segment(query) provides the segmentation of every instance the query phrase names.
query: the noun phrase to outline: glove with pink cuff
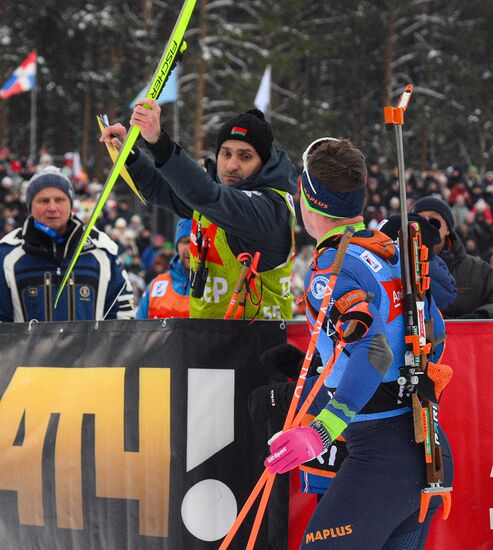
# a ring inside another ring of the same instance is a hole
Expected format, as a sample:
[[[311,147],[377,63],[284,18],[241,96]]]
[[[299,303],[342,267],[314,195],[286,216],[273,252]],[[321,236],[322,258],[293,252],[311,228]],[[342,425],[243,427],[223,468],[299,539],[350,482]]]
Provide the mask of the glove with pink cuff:
[[[331,443],[330,437],[324,428],[318,429],[319,422],[317,422],[317,427],[305,426],[290,429],[282,433],[272,441],[270,448],[271,453],[264,462],[265,466],[270,473],[278,474],[287,472],[303,463],[319,456]]]

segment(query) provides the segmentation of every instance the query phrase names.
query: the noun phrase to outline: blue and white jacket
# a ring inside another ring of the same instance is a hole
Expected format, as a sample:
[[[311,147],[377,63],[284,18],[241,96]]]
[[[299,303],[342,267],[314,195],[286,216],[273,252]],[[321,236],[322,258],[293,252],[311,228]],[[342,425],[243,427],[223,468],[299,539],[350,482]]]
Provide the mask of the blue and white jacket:
[[[70,218],[67,231],[61,243],[35,227],[34,219],[30,215],[22,227],[7,234],[0,242],[0,322],[26,322],[34,319],[41,321],[124,319],[134,318],[133,297],[130,282],[117,254],[117,245],[105,234],[97,230],[93,231],[76,264],[71,279],[64,290],[56,309],[53,304],[64,273],[67,269],[83,230],[82,222],[74,216]]]

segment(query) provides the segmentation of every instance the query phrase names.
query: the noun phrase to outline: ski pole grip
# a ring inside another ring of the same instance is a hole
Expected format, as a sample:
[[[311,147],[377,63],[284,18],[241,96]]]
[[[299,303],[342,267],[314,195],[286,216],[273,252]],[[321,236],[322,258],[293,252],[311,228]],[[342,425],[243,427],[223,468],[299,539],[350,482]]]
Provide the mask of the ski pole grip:
[[[241,270],[237,281],[235,287],[235,292],[240,292],[244,284],[250,270],[250,263],[248,263],[243,266]]]

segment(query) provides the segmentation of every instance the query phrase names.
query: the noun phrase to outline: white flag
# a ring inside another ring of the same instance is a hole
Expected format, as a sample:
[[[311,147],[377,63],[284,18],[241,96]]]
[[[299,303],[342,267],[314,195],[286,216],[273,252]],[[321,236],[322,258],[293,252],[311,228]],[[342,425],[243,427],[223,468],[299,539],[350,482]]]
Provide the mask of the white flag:
[[[79,152],[74,152],[73,157],[72,172],[72,176],[75,178],[80,178],[82,174],[82,172],[81,161]]]
[[[263,112],[267,113],[270,107],[271,85],[271,66],[268,64],[265,70],[258,90],[254,102],[255,106]]]

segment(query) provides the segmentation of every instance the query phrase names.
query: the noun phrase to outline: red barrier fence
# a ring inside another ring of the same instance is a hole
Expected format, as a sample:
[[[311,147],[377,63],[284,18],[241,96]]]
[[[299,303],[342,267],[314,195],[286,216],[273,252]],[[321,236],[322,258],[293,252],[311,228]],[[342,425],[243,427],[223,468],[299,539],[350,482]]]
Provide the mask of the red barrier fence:
[[[440,407],[440,419],[453,448],[455,465],[451,512],[448,521],[441,520],[441,510],[436,514],[425,550],[439,550],[453,548],[464,550],[493,550],[493,406],[491,400],[493,389],[491,366],[493,354],[493,322],[466,322],[448,321],[447,326],[448,339],[443,362],[454,368],[454,377],[444,393]],[[316,498],[312,495],[299,494],[298,475],[293,475],[291,482],[289,550],[298,550],[304,528],[316,504]],[[288,341],[306,350],[309,337],[306,325],[292,324],[288,330]]]

